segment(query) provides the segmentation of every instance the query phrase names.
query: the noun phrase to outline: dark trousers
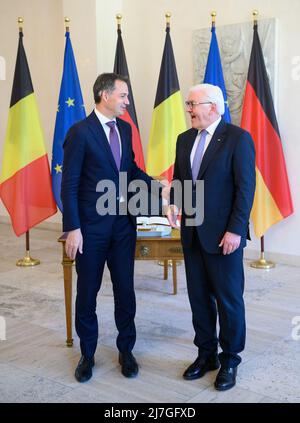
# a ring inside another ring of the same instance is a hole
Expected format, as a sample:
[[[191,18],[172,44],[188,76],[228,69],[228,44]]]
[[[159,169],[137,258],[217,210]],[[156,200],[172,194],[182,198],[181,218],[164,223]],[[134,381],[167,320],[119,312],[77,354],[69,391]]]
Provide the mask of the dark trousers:
[[[110,271],[114,297],[115,315],[115,322],[118,330],[117,347],[121,352],[132,351],[136,338],[136,331],[134,321],[136,306],[134,288],[134,260],[136,237],[136,231],[128,216],[116,216],[110,223],[110,227],[106,228],[106,235],[100,234],[91,228],[83,228],[83,254],[77,253],[76,260],[76,270],[78,275],[75,317],[75,323],[76,331],[80,339],[81,354],[88,358],[93,356],[97,347],[98,333],[98,322],[96,312],[96,298],[101,285],[105,262]]]
[[[243,258],[243,250],[239,249],[230,255],[210,254],[203,249],[196,234],[194,235],[192,247],[183,248],[186,271],[188,294],[192,312],[192,316],[195,333],[194,343],[198,347],[199,355],[206,357],[217,352],[219,342],[222,352],[218,355],[222,366],[235,367],[242,361],[238,353],[244,349],[246,333],[244,300],[243,302],[244,281]],[[218,338],[216,328],[218,314],[220,330]]]

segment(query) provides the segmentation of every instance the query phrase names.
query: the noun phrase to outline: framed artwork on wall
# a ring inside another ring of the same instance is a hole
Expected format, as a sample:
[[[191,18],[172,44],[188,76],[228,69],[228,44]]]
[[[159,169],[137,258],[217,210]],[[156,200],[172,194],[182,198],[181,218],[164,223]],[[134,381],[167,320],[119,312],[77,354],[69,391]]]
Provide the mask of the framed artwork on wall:
[[[216,30],[223,71],[232,123],[238,125],[240,124],[243,101],[248,70],[253,37],[253,21],[249,22],[220,26],[216,26]],[[270,19],[263,19],[258,21],[258,29],[271,89],[276,108],[276,43],[276,18]],[[210,43],[211,35],[211,27],[193,31],[193,42],[194,84],[198,84],[203,82]]]

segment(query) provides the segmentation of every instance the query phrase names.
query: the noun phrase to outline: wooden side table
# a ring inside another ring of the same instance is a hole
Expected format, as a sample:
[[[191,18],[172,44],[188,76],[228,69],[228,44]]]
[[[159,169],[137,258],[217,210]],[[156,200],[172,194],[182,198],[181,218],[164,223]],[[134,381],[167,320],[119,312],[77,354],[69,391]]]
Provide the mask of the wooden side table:
[[[66,324],[66,328],[67,336],[66,343],[68,347],[73,347],[72,328],[72,268],[74,261],[69,258],[66,253],[65,248],[65,244],[67,233],[64,233],[58,240],[62,246],[62,261],[64,281],[64,288],[65,308]]]
[[[183,253],[180,238],[180,234],[178,230],[172,230],[171,236],[165,237],[138,237],[136,243],[135,260],[162,260],[164,263],[164,279],[168,279],[168,262],[172,260],[173,290],[173,294],[177,295],[177,261],[183,259]],[[65,243],[67,234],[63,234],[58,240],[62,245],[62,260],[64,280],[65,307],[66,317],[66,326],[67,336],[66,343],[68,347],[73,347],[72,328],[72,268],[74,261],[67,256],[65,249]]]
[[[138,237],[136,243],[135,260],[160,260],[164,261],[164,279],[168,279],[168,262],[172,260],[173,286],[173,294],[176,295],[177,293],[177,274],[176,261],[183,259],[183,253],[180,238],[180,234],[178,230],[172,230],[171,236],[165,237]]]

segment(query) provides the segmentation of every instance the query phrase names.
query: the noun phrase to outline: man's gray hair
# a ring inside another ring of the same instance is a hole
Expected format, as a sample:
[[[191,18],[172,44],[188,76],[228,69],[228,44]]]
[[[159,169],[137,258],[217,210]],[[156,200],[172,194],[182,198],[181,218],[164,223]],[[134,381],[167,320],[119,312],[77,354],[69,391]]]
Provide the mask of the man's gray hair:
[[[216,104],[216,108],[217,112],[221,115],[223,115],[225,111],[224,99],[222,91],[219,86],[214,85],[210,84],[199,84],[190,88],[190,92],[196,91],[198,92],[202,92],[205,96],[207,100],[207,101],[211,101],[212,103]]]

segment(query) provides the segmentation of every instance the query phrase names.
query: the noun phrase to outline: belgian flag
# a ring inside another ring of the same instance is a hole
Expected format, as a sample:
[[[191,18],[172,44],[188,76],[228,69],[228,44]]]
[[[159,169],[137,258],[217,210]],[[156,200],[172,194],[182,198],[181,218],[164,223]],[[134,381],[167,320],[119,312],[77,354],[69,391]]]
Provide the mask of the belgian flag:
[[[0,181],[0,196],[11,218],[13,228],[17,236],[19,236],[50,216],[56,213],[56,207],[52,192],[50,170],[47,155],[44,144],[41,126],[31,78],[23,43],[23,32],[19,31],[19,41],[11,99],[6,135],[4,143],[3,163]]]
[[[243,107],[241,126],[250,132],[254,141],[256,153],[256,189],[253,207],[251,214],[254,226],[254,230],[257,237],[262,237],[270,227],[293,213],[293,207],[284,157],[278,125],[276,117],[266,69],[258,32],[257,22],[255,22],[251,55]]]
[[[147,165],[147,172],[154,177],[160,176],[170,181],[172,181],[176,149],[176,143],[178,135],[186,130],[186,123],[185,114],[182,101],[174,56],[170,34],[170,27],[167,23],[165,42],[156,95],[148,146]]]
[[[117,31],[118,36],[117,41],[115,56],[114,68],[114,72],[120,75],[124,76],[128,78],[129,104],[126,111],[120,118],[126,121],[131,125],[132,129],[132,145],[135,156],[135,161],[140,169],[145,170],[145,165],[142,146],[141,141],[138,124],[134,101],[133,94],[130,82],[128,69],[124,46],[120,26]]]

